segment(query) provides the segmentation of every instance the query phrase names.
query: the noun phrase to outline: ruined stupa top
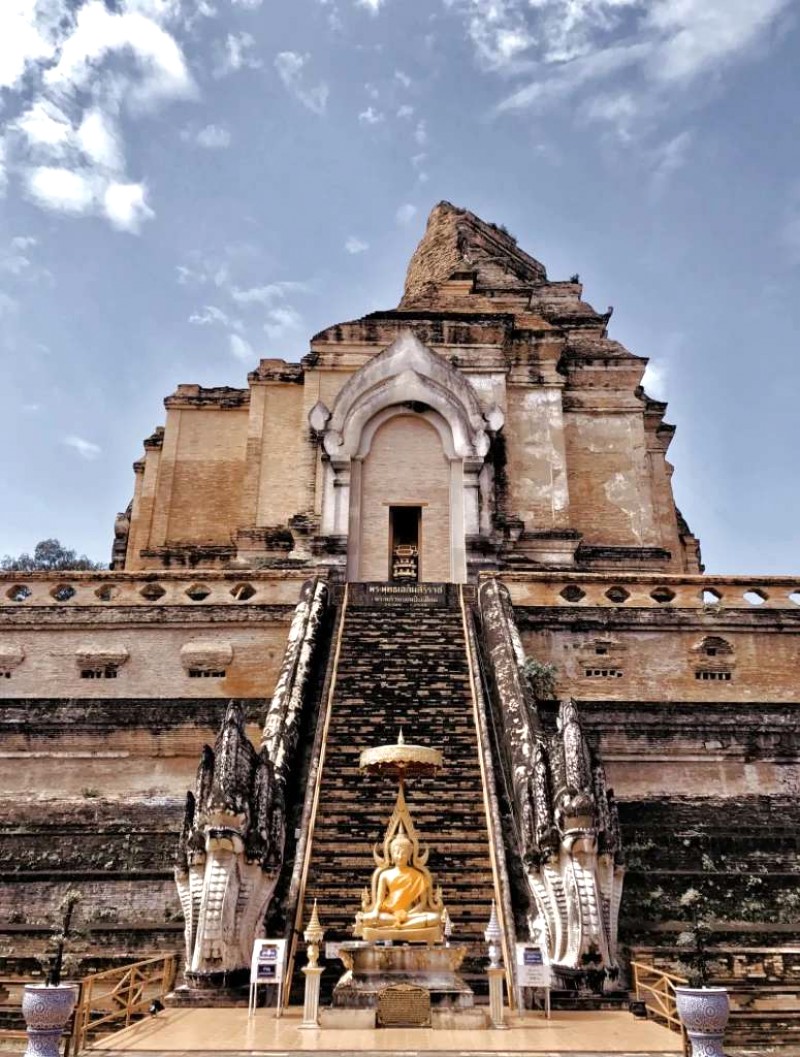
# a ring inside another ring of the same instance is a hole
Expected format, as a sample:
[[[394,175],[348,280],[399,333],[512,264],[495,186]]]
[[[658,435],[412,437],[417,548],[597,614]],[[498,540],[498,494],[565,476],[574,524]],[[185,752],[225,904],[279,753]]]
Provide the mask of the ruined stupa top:
[[[472,279],[479,290],[521,291],[547,281],[545,267],[519,248],[515,239],[503,228],[485,221],[469,211],[443,201],[434,207],[429,216],[425,233],[409,264],[400,309],[431,308],[438,304],[442,285],[455,278]]]

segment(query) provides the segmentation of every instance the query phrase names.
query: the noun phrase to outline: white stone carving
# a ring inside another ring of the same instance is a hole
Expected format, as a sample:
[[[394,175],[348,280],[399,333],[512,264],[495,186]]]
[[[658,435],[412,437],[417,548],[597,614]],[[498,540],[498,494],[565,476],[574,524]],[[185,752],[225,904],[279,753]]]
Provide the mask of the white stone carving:
[[[195,791],[187,794],[186,813],[174,874],[185,919],[186,977],[191,986],[205,988],[225,985],[247,975],[254,940],[263,935],[264,919],[280,873],[285,848],[286,780],[295,760],[303,702],[310,681],[315,648],[327,598],[327,588],[320,580],[307,581],[295,610],[279,678],[267,715],[261,751],[257,751],[246,734],[243,707],[231,701],[213,749],[206,745],[198,770]],[[186,645],[181,654],[185,664],[221,664],[229,642],[210,640]]]
[[[495,693],[496,713],[507,752],[506,767],[510,776],[519,854],[538,917],[531,921],[531,934],[542,932],[550,964],[564,976],[587,976],[594,971],[603,975],[603,987],[611,987],[618,974],[617,930],[624,871],[617,809],[600,760],[591,752],[582,731],[577,706],[570,700],[561,703],[556,734],[545,731],[523,669],[525,658],[507,587],[492,579],[482,584],[479,593],[480,611]]]

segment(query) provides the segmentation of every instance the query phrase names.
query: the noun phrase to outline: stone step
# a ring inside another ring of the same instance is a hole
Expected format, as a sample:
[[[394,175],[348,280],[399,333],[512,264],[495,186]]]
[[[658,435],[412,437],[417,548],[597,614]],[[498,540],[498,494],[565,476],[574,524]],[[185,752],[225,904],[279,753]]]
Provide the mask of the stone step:
[[[483,793],[461,611],[418,607],[411,613],[400,609],[348,608],[345,618],[306,888],[306,903],[316,896],[330,937],[349,938],[363,887],[369,885],[374,866],[372,846],[382,842],[397,792],[387,780],[363,775],[357,767],[362,749],[394,740],[401,726],[407,742],[431,745],[444,753],[444,768],[436,777],[410,781],[406,798],[422,844],[430,848],[429,867],[442,890],[457,936],[469,947],[463,971],[473,977],[480,992],[485,989],[483,934],[494,894]]]

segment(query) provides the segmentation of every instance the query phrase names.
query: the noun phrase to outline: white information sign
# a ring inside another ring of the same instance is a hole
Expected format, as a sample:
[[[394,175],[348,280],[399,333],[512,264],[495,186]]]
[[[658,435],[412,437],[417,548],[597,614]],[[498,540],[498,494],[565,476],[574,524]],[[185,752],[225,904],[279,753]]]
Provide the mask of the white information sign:
[[[520,990],[525,987],[541,990],[545,989],[546,1016],[550,1017],[550,1001],[551,971],[540,947],[534,944],[516,943],[517,983]],[[519,1005],[522,1010],[521,999]]]
[[[286,939],[260,939],[255,941],[251,960],[249,1006],[248,1015],[253,1017],[257,1002],[257,989],[259,985],[277,985],[278,991],[276,1017],[281,1017],[283,993],[283,980],[286,951]]]

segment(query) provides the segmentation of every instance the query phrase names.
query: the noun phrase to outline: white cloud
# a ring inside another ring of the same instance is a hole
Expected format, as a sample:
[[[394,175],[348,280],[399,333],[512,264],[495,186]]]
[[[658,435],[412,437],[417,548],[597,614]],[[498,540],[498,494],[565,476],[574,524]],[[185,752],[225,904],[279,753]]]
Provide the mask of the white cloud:
[[[257,358],[253,349],[249,342],[238,334],[229,334],[229,349],[231,354],[239,360],[247,362]]]
[[[83,438],[73,435],[68,435],[61,440],[63,444],[74,449],[83,458],[87,460],[93,460],[99,457],[102,451],[100,446]]]
[[[306,68],[310,58],[308,54],[302,55],[295,52],[287,51],[280,53],[276,56],[274,65],[282,82],[289,92],[308,109],[317,114],[321,115],[325,113],[329,94],[328,85],[324,82],[314,85],[308,84]]]
[[[25,275],[30,276],[32,263],[27,251],[37,245],[37,238],[29,236],[16,236],[10,240],[8,247],[0,248],[0,271],[18,278]]]
[[[365,252],[369,249],[369,244],[361,239],[354,235],[350,235],[346,241],[344,248],[348,254],[355,255]]]
[[[396,213],[396,221],[401,226],[408,226],[417,214],[417,207],[409,203],[407,203],[400,206]]]
[[[673,174],[679,170],[685,163],[693,138],[691,131],[684,130],[660,146],[653,154],[653,172],[651,184],[653,192],[659,193],[663,190]]]
[[[532,109],[539,109],[555,100],[570,96],[586,83],[599,79],[640,62],[650,56],[650,46],[645,44],[613,47],[548,67],[547,76],[533,81],[523,88],[517,90],[499,104],[498,111]]]
[[[427,125],[424,120],[420,120],[415,128],[414,137],[415,141],[418,145],[423,146],[427,143],[428,139],[427,129]]]
[[[358,119],[359,123],[367,125],[373,125],[383,122],[384,116],[382,112],[376,110],[371,106],[370,106],[358,115]]]
[[[111,182],[105,189],[103,197],[103,212],[116,229],[132,233],[138,233],[142,222],[153,217],[154,213],[146,201],[146,190],[143,184]]]
[[[22,77],[28,65],[35,61],[49,58],[53,53],[53,46],[44,36],[36,23],[36,9],[34,0],[2,0],[0,7],[0,88],[15,88]]]
[[[622,139],[632,139],[635,125],[679,104],[675,89],[691,85],[710,72],[717,74],[732,62],[744,60],[757,52],[768,30],[791,5],[789,0],[642,0],[445,0],[445,4],[464,18],[480,64],[512,76],[527,75],[529,83],[517,86],[499,105],[498,111],[542,110],[583,92],[586,105],[578,111],[582,117],[613,124]],[[609,92],[600,92],[594,84],[615,78]]]
[[[0,0],[0,83],[15,88],[25,83],[25,106],[11,126],[15,132],[13,164],[29,197],[40,207],[75,215],[102,215],[117,229],[136,232],[143,221],[155,215],[145,200],[144,183],[126,178],[121,116],[124,109],[134,117],[166,101],[194,96],[196,90],[182,51],[167,25],[181,16],[181,0],[118,0],[114,6],[98,0],[75,3],[64,0]]]
[[[661,42],[655,53],[651,72],[657,77],[666,81],[689,81],[710,69],[718,69],[720,63],[750,49],[780,13],[790,7],[790,0],[668,0],[654,0],[648,11],[647,24],[659,33]]]
[[[229,315],[214,305],[205,305],[202,309],[191,314],[188,320],[189,323],[203,326],[212,325],[218,323],[228,328],[240,329],[241,325],[239,321],[231,319]]]
[[[651,359],[648,363],[642,379],[642,385],[649,396],[657,400],[664,400],[666,397],[666,385],[668,374],[667,366],[663,362]]]
[[[404,88],[410,88],[413,82],[411,77],[403,71],[398,69],[399,70],[395,70],[394,77],[397,82]]]
[[[243,69],[260,69],[264,63],[254,54],[255,40],[252,34],[245,32],[228,34],[223,45],[216,64],[213,70],[213,76],[218,79]]]
[[[41,166],[33,169],[27,175],[27,192],[36,203],[44,208],[72,214],[85,214],[91,211],[95,200],[95,190],[92,180],[86,175],[66,168]]]
[[[240,7],[249,10],[254,10],[261,7],[263,0],[231,0],[234,7]]]
[[[193,94],[194,86],[181,50],[174,38],[151,18],[137,12],[112,12],[99,0],[91,0],[78,9],[74,29],[64,43],[57,64],[45,72],[44,81],[46,85],[69,95],[87,87],[95,78],[98,65],[115,52],[131,55],[139,71],[139,77],[125,76],[122,82],[115,78],[127,106],[135,108],[149,108],[159,100],[186,97]]]
[[[406,119],[411,118],[414,114],[414,107],[406,104],[399,107],[396,114],[397,118]]]
[[[57,157],[64,153],[74,134],[72,124],[62,110],[53,103],[44,99],[39,99],[16,120],[15,127],[21,131],[33,148],[42,148]]]
[[[84,155],[95,165],[113,171],[120,170],[123,166],[123,157],[116,129],[105,113],[95,108],[86,112],[76,133],[76,141]]]
[[[217,125],[208,124],[198,132],[195,138],[196,143],[200,146],[207,149],[225,149],[231,144],[231,134],[227,129]]]
[[[293,281],[281,281],[262,286],[247,288],[232,287],[230,292],[233,300],[240,304],[258,304],[269,305],[284,299],[288,292],[304,292],[308,289],[305,283]]]
[[[534,43],[529,28],[524,5],[516,0],[445,0],[446,5],[461,12],[465,18],[468,34],[472,42],[479,63],[487,69],[502,67]],[[531,6],[541,6],[536,0],[532,0]]]
[[[291,332],[303,329],[303,317],[291,306],[281,306],[268,311],[267,321],[264,325],[264,330],[270,340],[280,340]]]
[[[385,0],[356,0],[357,6],[363,7],[369,10],[374,14],[378,12],[385,2]]]

